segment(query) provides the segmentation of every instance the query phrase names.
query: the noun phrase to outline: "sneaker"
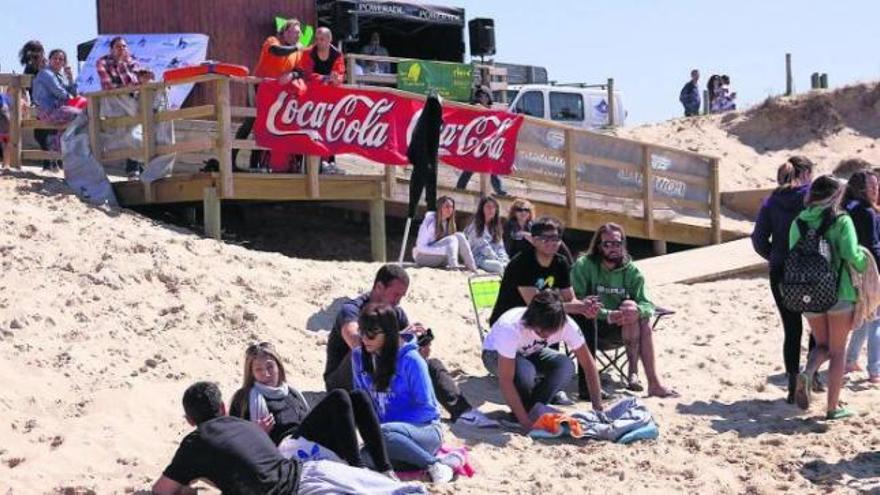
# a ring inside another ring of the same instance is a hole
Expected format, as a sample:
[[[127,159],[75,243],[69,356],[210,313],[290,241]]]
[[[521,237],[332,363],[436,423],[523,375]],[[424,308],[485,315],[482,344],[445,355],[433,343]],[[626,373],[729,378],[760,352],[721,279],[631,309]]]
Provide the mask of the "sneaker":
[[[447,483],[453,480],[453,469],[439,461],[432,464],[427,468],[427,472],[430,478],[433,483]]]
[[[460,453],[456,452],[450,452],[445,454],[438,458],[439,462],[449,467],[454,471],[455,469],[460,468],[465,465],[465,459]]]
[[[138,171],[132,171],[127,174],[127,179],[130,180],[139,180],[140,178],[140,172]]]
[[[381,474],[394,481],[399,482],[401,481],[394,470],[393,469],[389,469]]]
[[[475,409],[470,409],[459,416],[454,424],[461,424],[479,428],[496,428],[500,426],[499,422],[489,418],[479,410]]]
[[[568,397],[564,391],[559,391],[553,396],[551,400],[551,404],[563,406],[570,406],[576,403]]]

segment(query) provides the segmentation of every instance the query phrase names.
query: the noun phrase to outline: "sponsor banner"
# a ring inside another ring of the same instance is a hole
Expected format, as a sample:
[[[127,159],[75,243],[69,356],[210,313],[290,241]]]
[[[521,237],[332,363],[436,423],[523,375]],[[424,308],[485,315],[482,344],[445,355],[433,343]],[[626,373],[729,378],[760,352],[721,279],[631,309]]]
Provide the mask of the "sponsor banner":
[[[430,89],[435,89],[441,97],[456,101],[466,102],[470,101],[474,77],[473,65],[467,64],[445,63],[417,60],[409,60],[397,63],[397,89],[420,94],[427,94]]]
[[[199,64],[205,60],[208,43],[208,35],[185,33],[181,34],[107,34],[99,35],[77,78],[78,91],[82,94],[101,90],[100,80],[96,71],[96,63],[99,58],[110,53],[110,41],[117,36],[124,36],[132,56],[139,66],[147,67],[154,73],[156,81],[161,81],[165,70]],[[171,108],[180,108],[192,88],[192,84],[172,86],[169,91],[169,103]]]
[[[293,85],[283,85],[271,80],[260,84],[257,95],[257,116],[254,128],[257,144],[268,147],[275,152],[324,156],[351,153],[388,165],[404,165],[409,163],[405,153],[424,104],[421,100],[381,91],[312,84],[300,95]],[[444,107],[439,156],[440,162],[464,170],[509,175],[516,151],[517,134],[523,121],[523,116],[499,111]]]

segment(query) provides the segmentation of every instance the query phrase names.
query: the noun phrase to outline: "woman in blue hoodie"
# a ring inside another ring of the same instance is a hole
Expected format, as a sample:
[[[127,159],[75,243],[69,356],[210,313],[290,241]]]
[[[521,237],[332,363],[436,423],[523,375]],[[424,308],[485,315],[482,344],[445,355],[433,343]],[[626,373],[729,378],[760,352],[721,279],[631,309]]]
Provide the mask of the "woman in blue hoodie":
[[[783,354],[788,383],[787,403],[793,404],[797,377],[800,370],[800,359],[803,323],[801,314],[787,310],[782,306],[779,289],[779,284],[782,278],[784,262],[789,252],[789,233],[792,222],[804,208],[804,200],[808,192],[814,166],[810,160],[802,156],[792,156],[778,168],[777,175],[778,186],[764,202],[760,210],[751,238],[754,249],[761,256],[769,261],[771,291],[782,320],[784,332]],[[823,391],[817,375],[813,380],[814,391]],[[815,339],[810,334],[809,343],[810,351],[815,345]]]
[[[844,198],[843,203],[854,224],[859,244],[869,250],[874,257],[876,263],[880,258],[880,217],[875,206],[878,201],[878,178],[876,174],[870,171],[861,171],[854,174],[849,180]],[[857,361],[862,347],[867,339],[868,357],[868,374],[870,383],[880,383],[880,318],[865,323],[853,331],[847,350],[845,372],[860,371]]]
[[[359,318],[359,332],[362,345],[352,350],[353,383],[356,390],[364,390],[370,395],[380,422],[388,453],[393,465],[398,468],[405,465],[427,470],[433,482],[444,483],[451,480],[457,459],[452,456],[440,457],[436,455],[442,444],[442,434],[438,404],[434,394],[427,365],[418,350],[416,341],[401,342],[396,311],[388,304],[370,303],[362,311]]]

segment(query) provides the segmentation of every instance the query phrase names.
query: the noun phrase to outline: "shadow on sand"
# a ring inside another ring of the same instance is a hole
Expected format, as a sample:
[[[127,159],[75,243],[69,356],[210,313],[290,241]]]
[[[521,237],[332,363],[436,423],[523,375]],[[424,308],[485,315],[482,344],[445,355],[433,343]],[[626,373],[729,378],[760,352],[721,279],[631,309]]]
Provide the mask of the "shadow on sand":
[[[750,399],[727,403],[716,401],[697,401],[690,404],[681,404],[677,406],[677,411],[682,414],[718,417],[711,420],[711,426],[717,433],[735,432],[742,438],[751,438],[770,433],[789,435],[803,433],[825,433],[829,427],[823,422],[818,422],[815,417],[803,417],[803,412],[794,405],[787,404],[783,398],[772,401],[768,400]]]

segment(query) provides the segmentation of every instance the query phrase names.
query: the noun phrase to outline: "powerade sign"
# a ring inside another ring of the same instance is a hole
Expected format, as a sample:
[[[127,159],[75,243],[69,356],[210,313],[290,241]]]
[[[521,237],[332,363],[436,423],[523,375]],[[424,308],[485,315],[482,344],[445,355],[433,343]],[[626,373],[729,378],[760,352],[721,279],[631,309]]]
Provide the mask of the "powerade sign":
[[[445,10],[441,7],[427,6],[423,6],[411,4],[384,2],[378,3],[361,2],[356,4],[355,12],[359,14],[393,16],[391,17],[458,25],[464,25],[463,15],[457,11],[449,10]]]

